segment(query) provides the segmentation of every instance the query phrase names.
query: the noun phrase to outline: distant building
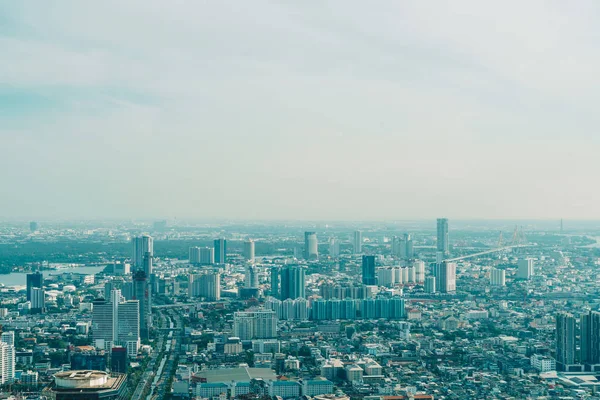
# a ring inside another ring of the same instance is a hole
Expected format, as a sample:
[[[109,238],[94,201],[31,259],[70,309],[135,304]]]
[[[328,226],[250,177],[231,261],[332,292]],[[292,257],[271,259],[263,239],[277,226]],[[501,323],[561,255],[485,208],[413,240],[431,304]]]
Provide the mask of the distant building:
[[[362,233],[360,230],[356,230],[353,234],[353,250],[354,254],[358,254],[362,253],[362,245],[363,241],[362,237]]]
[[[534,274],[534,260],[532,259],[526,258],[528,259],[522,259],[518,260],[518,264],[517,277],[518,279],[527,280],[531,279],[531,278]]]
[[[220,300],[220,294],[221,279],[220,273],[212,272],[211,273],[201,274],[193,274],[189,276],[189,280],[188,293],[189,297],[202,297],[209,301],[216,301]]]
[[[226,239],[220,238],[222,239],[215,239],[214,242],[214,262],[217,264],[225,264],[227,261],[227,243]]]
[[[111,350],[111,372],[116,373],[126,373],[128,365],[127,356],[127,349],[123,347],[113,347]]]
[[[300,266],[286,266],[280,269],[281,279],[281,293],[280,300],[302,298],[306,297],[305,291],[306,287],[305,276],[305,268]]]
[[[445,255],[449,254],[449,239],[448,218],[437,218],[437,248],[438,252],[442,252]]]
[[[146,253],[150,253],[151,256],[153,256],[153,238],[148,235],[144,235],[137,237],[132,238],[132,265],[134,270],[143,269],[144,265],[144,260]]]
[[[506,284],[505,271],[506,270],[493,268],[490,273],[490,284],[493,286],[505,286]]]
[[[600,371],[600,312],[596,311],[591,311],[581,315],[580,324],[580,335],[581,339],[580,354],[580,361],[587,366],[586,370],[593,371]]]
[[[562,371],[569,371],[571,365],[575,364],[576,352],[576,328],[575,317],[571,314],[562,312],[556,315],[556,356],[557,368]]]
[[[452,262],[444,261],[438,264],[436,264],[435,270],[435,288],[437,292],[444,293],[448,293],[456,291],[456,264]]]
[[[431,294],[436,292],[436,279],[434,276],[430,276],[426,278],[425,277],[424,288],[425,293],[427,293]]]
[[[43,286],[43,279],[44,281],[43,274],[40,272],[36,272],[32,273],[28,273],[26,277],[26,288],[27,292],[26,295],[27,301],[31,301],[31,289],[34,288],[42,288]]]
[[[244,256],[245,260],[251,263],[255,262],[255,242],[251,239],[244,242]]]
[[[139,300],[131,300],[123,301],[120,290],[113,290],[109,301],[103,299],[95,300],[93,304],[92,326],[94,345],[98,348],[109,351],[116,346],[124,346],[127,350],[128,356],[133,357],[137,356],[138,350],[141,343],[140,338],[140,321]]]
[[[305,232],[304,258],[307,260],[313,260],[318,259],[318,243],[317,236],[315,232]]]
[[[214,249],[209,247],[199,247],[189,247],[189,260],[190,264],[197,265],[211,265],[215,263]]]
[[[273,338],[277,336],[277,317],[274,311],[262,309],[257,310],[234,312],[234,335],[242,340],[262,339],[267,338]]]
[[[271,296],[272,296],[278,299],[281,297],[280,286],[280,282],[281,268],[277,267],[272,267],[270,271],[270,283],[271,287],[270,292]]]
[[[377,280],[375,268],[375,256],[369,255],[362,255],[362,283],[366,285],[377,285]]]
[[[2,385],[13,382],[15,378],[15,367],[16,353],[14,345],[14,331],[9,333],[3,333],[1,338],[0,345],[0,385]]]
[[[45,305],[45,293],[44,289],[36,287],[32,287],[30,291],[31,303],[31,313],[44,313],[46,308]]]
[[[38,223],[34,221],[32,221],[31,223],[30,221],[29,227],[31,232],[34,232],[38,230]]]

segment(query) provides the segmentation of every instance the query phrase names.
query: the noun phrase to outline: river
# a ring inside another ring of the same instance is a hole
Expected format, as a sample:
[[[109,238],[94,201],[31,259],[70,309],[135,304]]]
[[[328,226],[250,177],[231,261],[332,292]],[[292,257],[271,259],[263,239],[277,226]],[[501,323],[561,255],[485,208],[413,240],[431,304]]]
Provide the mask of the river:
[[[51,275],[57,275],[65,273],[74,273],[89,274],[89,275],[98,273],[104,270],[104,266],[100,267],[81,267],[67,268],[52,270],[45,270],[41,271],[45,278]],[[14,272],[9,274],[0,274],[0,286],[26,286],[26,277],[27,273]]]

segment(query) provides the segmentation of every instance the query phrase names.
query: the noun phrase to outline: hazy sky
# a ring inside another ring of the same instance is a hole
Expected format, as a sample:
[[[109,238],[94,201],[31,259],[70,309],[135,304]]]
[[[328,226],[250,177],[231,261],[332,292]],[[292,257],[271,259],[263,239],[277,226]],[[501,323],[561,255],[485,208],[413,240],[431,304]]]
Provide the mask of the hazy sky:
[[[65,218],[120,217],[225,217],[251,219],[335,219],[480,218],[599,218],[600,122],[600,3],[593,1],[311,1],[201,1],[76,0],[70,1],[8,1],[0,3],[0,217]]]

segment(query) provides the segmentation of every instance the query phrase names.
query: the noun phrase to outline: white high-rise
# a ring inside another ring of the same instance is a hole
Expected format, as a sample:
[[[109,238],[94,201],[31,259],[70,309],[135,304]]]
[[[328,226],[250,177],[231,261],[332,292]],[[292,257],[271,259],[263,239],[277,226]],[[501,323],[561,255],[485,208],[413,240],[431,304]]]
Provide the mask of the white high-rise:
[[[0,341],[0,384],[3,385],[14,381],[15,371],[15,351],[14,347]]]
[[[199,275],[189,275],[188,296],[193,297],[202,297],[209,301],[216,301],[220,300],[220,288],[221,284],[220,273],[208,273]]]
[[[98,348],[109,350],[114,346],[119,345],[127,348],[127,354],[131,357],[136,357],[140,344],[140,329],[139,300],[134,300],[124,301],[120,290],[111,290],[110,301],[102,300],[94,301],[92,320],[92,325],[94,345]]]
[[[234,336],[238,337],[242,340],[246,340],[268,338],[272,338],[277,336],[276,327],[277,329],[277,317],[274,311],[270,310],[260,309],[259,310],[235,312],[234,315]]]
[[[517,278],[527,280],[531,279],[531,278],[534,274],[534,260],[532,259],[526,258],[528,259],[522,259],[518,260],[518,264]]]
[[[435,287],[437,292],[443,293],[447,293],[456,291],[456,263],[444,261],[442,263],[436,264],[435,271]]]
[[[423,283],[425,280],[425,265],[424,261],[418,260],[413,262],[413,267],[415,270],[415,278],[417,283]]]
[[[506,270],[493,268],[490,273],[490,284],[493,286],[506,286],[505,271]]]

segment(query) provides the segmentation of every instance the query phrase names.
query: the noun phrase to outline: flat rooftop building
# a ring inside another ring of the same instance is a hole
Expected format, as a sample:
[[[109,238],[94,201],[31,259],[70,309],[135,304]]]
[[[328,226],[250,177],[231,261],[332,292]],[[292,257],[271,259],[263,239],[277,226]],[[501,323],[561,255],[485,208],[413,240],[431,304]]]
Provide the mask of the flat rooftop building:
[[[54,379],[52,383],[43,390],[43,394],[50,399],[57,400],[116,400],[124,397],[126,390],[126,374],[110,374],[103,371],[85,370],[76,370],[72,371],[60,372],[54,375]]]

